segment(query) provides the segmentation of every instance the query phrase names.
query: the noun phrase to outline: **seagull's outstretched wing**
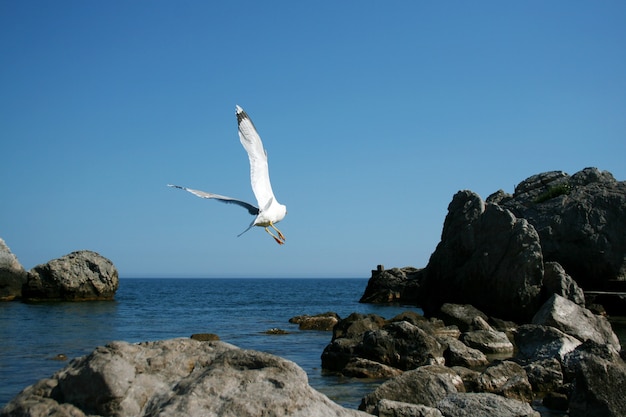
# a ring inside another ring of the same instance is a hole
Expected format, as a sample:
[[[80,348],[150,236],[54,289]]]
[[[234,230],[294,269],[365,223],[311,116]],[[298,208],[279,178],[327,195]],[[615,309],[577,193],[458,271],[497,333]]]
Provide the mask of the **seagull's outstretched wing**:
[[[248,115],[238,104],[236,107],[236,113],[238,124],[238,131],[241,143],[249,155],[250,167],[251,185],[259,206],[261,209],[265,209],[275,199],[271,185],[269,175],[268,163],[266,150],[264,148],[260,137],[254,125]]]
[[[259,209],[253,205],[249,203],[236,199],[229,197],[197,190],[184,187],[176,185],[168,184],[169,187],[178,188],[189,192],[199,197],[209,199],[215,199],[222,202],[226,203],[235,204],[246,208],[248,212],[252,215],[258,215]]]

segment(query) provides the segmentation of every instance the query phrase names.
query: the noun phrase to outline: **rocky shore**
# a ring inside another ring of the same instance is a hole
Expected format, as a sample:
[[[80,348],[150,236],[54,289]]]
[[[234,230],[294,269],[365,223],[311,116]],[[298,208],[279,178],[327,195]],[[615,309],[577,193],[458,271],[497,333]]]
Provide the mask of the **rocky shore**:
[[[626,365],[621,345],[606,316],[605,306],[587,301],[585,291],[608,292],[626,279],[626,183],[615,180],[611,174],[590,167],[571,176],[558,171],[535,175],[518,184],[513,195],[498,191],[484,201],[472,191],[459,191],[449,205],[440,241],[425,268],[376,268],[360,301],[370,303],[398,303],[419,306],[425,315],[409,310],[392,318],[354,313],[343,319],[333,313],[291,318],[303,330],[332,330],[328,346],[320,353],[323,370],[353,378],[377,378],[385,381],[362,398],[358,411],[341,407],[310,387],[305,372],[292,362],[266,353],[240,349],[211,337],[182,338],[136,344],[113,342],[86,356],[72,360],[64,369],[22,391],[0,412],[0,416],[291,416],[337,416],[510,417],[540,416],[539,406],[570,417],[626,415]],[[68,272],[54,274],[43,268],[25,273],[0,241],[0,279],[8,275],[22,281],[21,290],[44,288],[47,277],[57,281]],[[88,268],[68,268],[81,277],[109,270],[103,265],[96,267],[75,254],[70,260]],[[626,315],[618,301],[610,310]],[[0,288],[19,287],[14,283]]]

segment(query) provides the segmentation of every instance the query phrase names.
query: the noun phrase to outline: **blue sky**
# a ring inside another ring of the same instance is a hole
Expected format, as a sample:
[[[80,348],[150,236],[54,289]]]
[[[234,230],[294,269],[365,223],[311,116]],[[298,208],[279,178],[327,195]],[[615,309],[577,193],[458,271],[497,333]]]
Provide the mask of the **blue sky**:
[[[220,2],[190,1],[0,1],[0,134],[2,157],[0,168],[0,235],[27,269],[78,249],[94,250],[113,261],[122,277],[368,277],[375,265],[424,267],[437,244],[449,201],[458,190],[471,189],[485,198],[500,188],[511,193],[515,185],[532,174],[559,169],[571,174],[591,165],[612,172],[619,181],[626,178],[626,1],[462,1]],[[252,219],[245,210],[165,187],[171,182],[255,202],[249,183],[249,163],[238,138],[234,110],[239,103],[255,122],[269,155],[271,180],[277,199],[288,207],[288,216],[278,225],[288,240],[281,248],[259,227],[237,238]]]

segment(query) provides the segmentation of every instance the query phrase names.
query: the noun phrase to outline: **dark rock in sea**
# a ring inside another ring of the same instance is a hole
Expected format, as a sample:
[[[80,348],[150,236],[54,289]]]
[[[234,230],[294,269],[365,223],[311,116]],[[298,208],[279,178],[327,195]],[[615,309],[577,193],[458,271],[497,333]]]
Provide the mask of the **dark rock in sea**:
[[[372,275],[364,292],[360,300],[363,303],[392,303],[396,301],[404,303],[416,303],[421,279],[423,275],[422,270],[413,267],[395,268],[386,271],[382,265],[378,265],[377,269],[372,271]]]
[[[21,298],[23,285],[26,281],[27,277],[27,273],[22,266],[16,257],[5,243],[3,239],[0,238],[0,301],[10,301]]]
[[[591,340],[601,344],[607,344],[613,347],[617,353],[621,348],[618,337],[614,333],[610,324],[606,317],[596,315],[587,309],[582,307],[575,303],[555,294],[546,302],[533,318],[532,323],[553,327],[582,341]]]
[[[215,334],[211,333],[196,333],[198,334],[193,334],[191,335],[191,339],[199,341],[216,341],[220,340],[219,336]]]
[[[308,330],[331,331],[340,319],[339,315],[333,312],[327,312],[312,316],[306,315],[296,316],[288,320],[291,323],[298,324],[300,330]]]
[[[72,301],[112,300],[119,285],[118,271],[110,260],[93,251],[77,251],[35,267],[28,274],[28,278],[22,289],[23,298],[27,301]]]
[[[616,181],[611,173],[593,168],[586,168],[570,176],[558,170],[535,175],[521,182],[516,188],[512,198],[497,203],[502,207],[511,211],[515,216],[526,219],[534,226],[540,237],[544,260],[557,262],[586,290],[603,289],[609,280],[626,280],[626,197],[626,181]]]
[[[358,357],[352,357],[343,369],[341,369],[341,374],[347,377],[366,378],[382,379],[394,377],[402,374],[402,370],[374,361]]]
[[[70,416],[74,417],[101,416],[132,417],[137,416],[185,416],[190,417],[213,416],[254,417],[258,416],[343,417],[368,416],[361,412],[344,408],[309,386],[306,373],[293,362],[265,353],[241,349],[223,342],[202,342],[185,338],[135,344],[116,342],[98,348],[91,354],[71,361],[69,365],[49,378],[40,381],[22,391],[0,411],[0,417],[19,417]]]
[[[470,191],[461,191],[456,194],[449,206],[443,229],[441,241],[430,258],[420,290],[420,304],[427,315],[435,315],[444,303],[470,304],[490,315],[516,321],[528,320],[541,304],[541,293],[543,274],[543,260],[539,237],[533,226],[524,219],[517,218],[510,212],[494,204],[485,205],[478,195]]]
[[[522,363],[528,363],[541,360],[552,359],[556,359],[562,361],[567,354],[572,351],[582,343],[579,340],[553,327],[540,325],[529,324],[520,326],[515,333],[515,341],[517,348],[516,360]]]
[[[279,328],[272,328],[263,332],[264,334],[273,335],[286,335],[290,333],[290,332],[287,331]]]

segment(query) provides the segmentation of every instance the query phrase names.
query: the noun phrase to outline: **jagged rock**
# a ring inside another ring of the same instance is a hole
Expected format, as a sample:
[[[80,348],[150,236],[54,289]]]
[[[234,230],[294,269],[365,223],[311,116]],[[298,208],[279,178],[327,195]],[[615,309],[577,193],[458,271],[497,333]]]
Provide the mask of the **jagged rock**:
[[[298,324],[300,330],[314,330],[329,331],[333,329],[340,319],[339,315],[333,312],[328,312],[312,316],[306,315],[297,316],[290,319],[289,320],[290,323]]]
[[[481,372],[464,367],[460,366],[453,366],[449,369],[451,369],[460,376],[463,382],[466,392],[477,392],[480,388],[479,383],[479,379]]]
[[[515,333],[515,341],[517,348],[516,360],[527,363],[535,361],[555,358],[562,361],[567,354],[575,349],[581,342],[577,339],[553,327],[529,324],[520,326]]]
[[[585,306],[585,296],[583,291],[569,275],[565,271],[561,265],[556,262],[546,262],[544,265],[544,286],[546,294],[557,294],[583,307]]]
[[[478,391],[483,392],[495,393],[505,397],[527,402],[531,402],[533,398],[532,387],[527,377],[525,370],[519,365],[510,361],[503,361],[490,366],[483,371],[478,378]]]
[[[460,377],[453,371],[443,366],[432,365],[405,372],[401,375],[395,378],[388,380],[362,399],[359,409],[367,412],[371,414],[374,411],[380,400],[384,399],[415,404],[421,404],[430,407],[435,407],[438,402],[450,394],[464,391],[464,386]]]
[[[21,298],[22,292],[22,287],[27,278],[27,274],[15,255],[11,251],[2,238],[0,238],[0,301],[10,301]]]
[[[332,339],[334,340],[338,338],[361,338],[364,332],[368,330],[376,330],[381,328],[387,323],[383,317],[373,314],[368,314],[366,315],[358,313],[352,313],[346,318],[341,320],[333,329],[333,335]]]
[[[512,354],[514,350],[514,346],[509,340],[505,333],[492,330],[477,330],[468,332],[462,334],[461,338],[462,342],[472,348],[477,349],[486,354]]]
[[[441,344],[446,347],[444,354],[445,362],[447,366],[459,366],[473,368],[487,365],[489,362],[484,353],[477,349],[471,348],[455,338],[447,337],[437,339]]]
[[[374,413],[380,417],[444,417],[439,410],[435,408],[429,407],[419,404],[413,404],[402,402],[383,399],[380,400]]]
[[[465,305],[449,303],[444,303],[437,314],[437,316],[449,325],[456,325],[462,333],[472,330],[476,330],[473,325],[475,318],[478,317],[488,321],[488,316],[478,309],[471,305],[465,304]]]
[[[71,301],[112,300],[119,285],[118,272],[111,261],[92,251],[77,251],[33,268],[28,275],[28,279],[22,290],[23,298],[28,301]]]
[[[115,342],[97,349],[89,355],[72,361],[69,365],[48,379],[42,380],[17,395],[0,413],[1,417],[20,416],[38,417],[51,416],[69,416],[76,417],[97,416],[136,417],[202,416],[239,417],[267,415],[278,416],[322,417],[331,416],[366,416],[366,414],[341,407],[308,385],[306,373],[294,363],[266,353],[239,349],[223,342],[202,342],[189,339],[173,339],[163,341],[134,344]]]
[[[402,374],[402,370],[367,359],[356,357],[352,357],[343,369],[341,369],[341,374],[348,377],[365,378],[374,378],[378,379],[395,377]]]
[[[591,311],[578,305],[573,302],[555,294],[543,305],[533,318],[532,323],[537,324],[554,327],[582,341],[589,339],[601,344],[610,344],[618,353],[621,349],[619,340],[613,331],[609,321],[603,316],[594,315]]]
[[[592,341],[588,341],[566,357],[567,366],[573,373],[574,382],[569,404],[569,417],[617,417],[626,415],[626,364],[616,356],[612,349],[601,346]]]
[[[544,260],[558,262],[585,290],[602,289],[608,280],[626,279],[626,225],[626,181],[616,181],[611,173],[593,168],[586,168],[570,176],[560,171],[548,172],[532,176],[518,185],[512,198],[498,204],[511,211],[515,216],[527,219],[536,229],[540,237]]]
[[[510,212],[495,204],[485,204],[478,195],[470,191],[460,191],[452,198],[444,224],[441,241],[430,258],[420,289],[420,301],[426,315],[435,315],[444,303],[470,304],[488,314],[505,319],[520,321],[529,320],[541,304],[541,293],[543,274],[543,259],[539,236],[533,227],[525,219],[517,218]]]
[[[420,366],[434,364],[441,364],[445,362],[443,355],[444,348],[434,337],[429,335],[422,329],[405,321],[389,323],[383,329],[364,332],[362,341],[356,348],[355,353],[359,356],[385,364],[403,370],[415,369]]]
[[[436,407],[440,410],[444,417],[474,417],[478,416],[483,417],[540,417],[539,412],[533,410],[529,404],[516,400],[489,393],[460,393],[450,395],[439,401]]]
[[[382,265],[378,265],[377,269],[372,271],[372,275],[368,282],[367,286],[359,302],[364,303],[390,303],[396,301],[401,301],[404,303],[413,303],[417,301],[417,296],[422,276],[422,270],[413,267],[395,268],[386,271]]]
[[[523,367],[534,392],[546,393],[555,391],[564,384],[564,378],[560,362],[555,358],[539,360],[530,363]]]

